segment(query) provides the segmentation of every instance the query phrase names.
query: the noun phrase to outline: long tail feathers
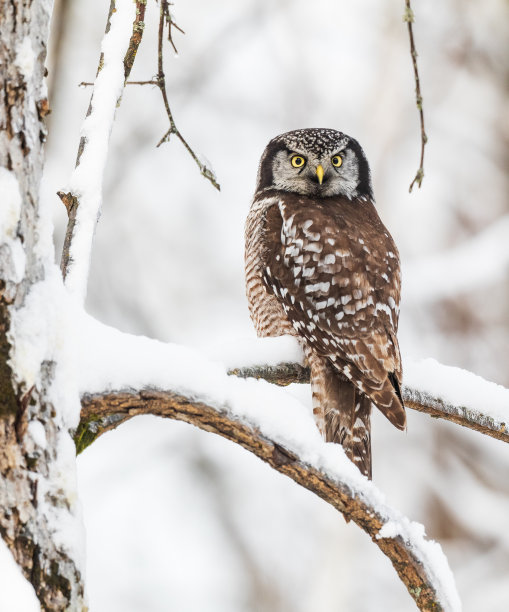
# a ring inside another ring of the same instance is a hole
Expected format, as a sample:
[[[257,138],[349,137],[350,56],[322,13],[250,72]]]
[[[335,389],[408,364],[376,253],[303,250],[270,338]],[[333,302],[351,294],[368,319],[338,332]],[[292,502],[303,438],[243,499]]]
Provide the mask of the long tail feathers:
[[[337,407],[325,413],[325,426],[326,434],[325,438],[327,442],[334,442],[342,444],[346,454],[355,464],[362,473],[371,479],[372,475],[371,432],[371,400],[361,393],[349,382],[336,377],[338,390],[337,397]]]
[[[316,362],[311,364],[311,377],[313,397],[313,406],[316,422],[326,441],[340,443],[349,459],[354,462],[362,473],[371,479],[372,472],[371,449],[371,430],[370,426],[371,400],[357,390],[352,383],[340,377],[334,369],[323,362]]]
[[[362,473],[370,479],[372,478],[371,432],[371,400],[366,396],[355,390],[355,404],[353,416],[354,421],[348,445],[352,447],[352,459]]]

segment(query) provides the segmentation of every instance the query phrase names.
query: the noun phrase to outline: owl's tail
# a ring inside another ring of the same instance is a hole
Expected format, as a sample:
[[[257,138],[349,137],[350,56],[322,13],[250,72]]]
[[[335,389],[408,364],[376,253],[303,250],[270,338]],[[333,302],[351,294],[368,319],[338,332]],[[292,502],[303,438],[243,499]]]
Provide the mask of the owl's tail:
[[[371,400],[366,396],[358,391],[350,382],[339,380],[339,398],[340,403],[348,401],[350,407],[348,416],[345,414],[343,419],[337,419],[335,412],[325,416],[326,424],[326,441],[338,442],[342,444],[348,457],[353,461],[361,472],[370,479],[372,478],[371,431]]]
[[[353,384],[339,375],[324,359],[314,359],[309,361],[311,366],[311,383],[313,398],[313,410],[317,424],[326,441],[338,443],[342,445],[347,456],[358,467],[360,471],[371,480],[372,474],[371,437],[371,400],[355,388]]]

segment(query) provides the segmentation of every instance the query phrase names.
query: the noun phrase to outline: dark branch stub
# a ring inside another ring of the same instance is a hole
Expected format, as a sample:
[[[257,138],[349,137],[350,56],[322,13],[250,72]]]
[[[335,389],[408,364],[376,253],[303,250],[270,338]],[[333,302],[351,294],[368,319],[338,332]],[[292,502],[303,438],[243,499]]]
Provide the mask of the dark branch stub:
[[[415,183],[420,189],[424,176],[424,158],[425,148],[427,141],[427,137],[424,124],[423,101],[420,86],[420,80],[417,63],[417,53],[415,45],[413,32],[414,14],[411,5],[410,0],[405,0],[405,11],[403,17],[403,21],[407,23],[410,45],[410,49],[414,74],[415,83],[416,105],[419,113],[421,137],[420,165],[414,178],[409,187],[411,193]]]

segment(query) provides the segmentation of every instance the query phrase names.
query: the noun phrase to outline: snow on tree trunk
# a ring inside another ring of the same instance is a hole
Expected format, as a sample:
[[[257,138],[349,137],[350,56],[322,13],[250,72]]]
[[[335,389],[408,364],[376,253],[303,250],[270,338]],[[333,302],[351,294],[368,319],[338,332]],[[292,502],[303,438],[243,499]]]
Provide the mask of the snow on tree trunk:
[[[44,80],[46,49],[52,0],[0,0],[0,195],[0,533],[26,578],[31,582],[44,610],[84,609],[81,550],[82,530],[77,507],[74,449],[69,432],[79,416],[79,398],[62,358],[67,346],[63,286],[53,262],[50,227],[38,202],[45,136],[44,117],[49,111]]]

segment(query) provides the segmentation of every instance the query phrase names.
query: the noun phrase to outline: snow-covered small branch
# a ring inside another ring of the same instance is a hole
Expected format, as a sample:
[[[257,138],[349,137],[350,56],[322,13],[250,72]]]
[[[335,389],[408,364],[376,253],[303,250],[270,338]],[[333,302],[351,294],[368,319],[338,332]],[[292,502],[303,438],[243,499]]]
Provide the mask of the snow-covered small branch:
[[[102,180],[107,158],[108,145],[117,106],[134,61],[143,33],[145,2],[120,2],[117,7],[112,0],[105,35],[102,42],[100,62],[88,111],[81,130],[81,137],[76,167],[71,176],[67,187],[58,194],[66,206],[69,218],[63,250],[61,266],[68,290],[83,303],[86,292],[93,238],[102,203]]]
[[[119,423],[136,415],[153,414],[190,423],[206,431],[218,434],[249,450],[276,470],[284,474],[323,499],[364,530],[390,560],[420,610],[433,611],[460,611],[460,604],[450,569],[439,545],[426,539],[422,525],[411,522],[396,510],[387,505],[383,496],[348,460],[337,445],[324,444],[317,440],[317,444],[308,444],[307,436],[284,436],[275,433],[274,427],[265,423],[263,419],[237,413],[228,404],[216,406],[189,396],[168,391],[146,389],[139,391],[124,391],[83,396],[82,401],[82,437],[88,424],[96,428],[112,429]]]
[[[419,364],[411,364],[408,369],[408,378],[416,382],[404,385],[402,391],[406,407],[429,415],[435,418],[443,419],[503,441],[509,443],[509,391],[502,387],[469,372],[456,368],[444,366],[431,359]],[[229,373],[240,377],[262,379],[283,386],[292,383],[309,383],[309,368],[297,363],[281,363],[276,365],[266,365],[231,368]],[[452,378],[458,379],[459,388],[463,390],[461,398],[457,401],[447,398],[449,389],[455,388]],[[441,381],[442,385],[433,393],[428,390],[430,380]],[[428,372],[429,379],[425,380]]]

